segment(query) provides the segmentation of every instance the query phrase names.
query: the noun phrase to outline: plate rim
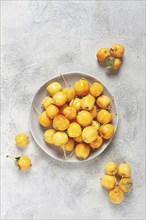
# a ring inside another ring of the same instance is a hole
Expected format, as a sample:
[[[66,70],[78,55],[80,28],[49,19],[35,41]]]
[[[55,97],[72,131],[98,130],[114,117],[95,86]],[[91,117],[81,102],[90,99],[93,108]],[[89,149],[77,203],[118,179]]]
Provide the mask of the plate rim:
[[[46,149],[42,147],[43,146],[39,143],[38,142],[33,132],[33,130],[31,124],[31,110],[33,107],[33,103],[36,95],[42,87],[44,87],[47,83],[49,81],[60,76],[60,77],[62,76],[58,74],[52,77],[46,82],[39,87],[39,88],[35,93],[32,98],[31,105],[30,104],[29,119],[29,125],[31,133],[32,136],[36,143],[39,147],[42,150],[50,157],[60,162],[62,161],[68,163],[79,163],[88,162],[96,158],[102,154],[109,146],[111,142],[115,136],[115,134],[116,134],[119,121],[118,107],[117,104],[116,99],[114,98],[114,102],[116,107],[117,117],[117,122],[115,128],[114,126],[115,130],[114,134],[110,139],[107,146],[102,150],[101,150],[100,154],[95,156],[96,157],[90,158],[90,155],[87,159],[83,160],[71,161],[69,159],[67,160],[63,160],[58,158],[53,155],[50,155]],[[108,90],[110,94],[114,97],[111,92],[108,87],[97,78],[93,75],[92,74],[80,71],[68,71],[70,72],[61,73],[63,76],[76,73],[77,74],[82,74],[90,77],[93,78],[99,82]]]

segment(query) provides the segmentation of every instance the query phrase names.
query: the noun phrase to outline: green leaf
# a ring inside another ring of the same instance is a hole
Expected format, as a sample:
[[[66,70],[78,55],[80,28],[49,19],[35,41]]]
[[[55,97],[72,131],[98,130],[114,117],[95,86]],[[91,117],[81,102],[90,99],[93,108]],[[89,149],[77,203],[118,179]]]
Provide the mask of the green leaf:
[[[106,60],[106,66],[107,68],[111,68],[113,65],[115,60],[116,59],[112,57],[108,57]]]
[[[127,182],[125,186],[128,192],[126,193],[130,194],[132,192],[133,188],[133,183],[131,182]]]
[[[131,194],[132,190],[133,189],[129,189],[127,193],[128,195]]]

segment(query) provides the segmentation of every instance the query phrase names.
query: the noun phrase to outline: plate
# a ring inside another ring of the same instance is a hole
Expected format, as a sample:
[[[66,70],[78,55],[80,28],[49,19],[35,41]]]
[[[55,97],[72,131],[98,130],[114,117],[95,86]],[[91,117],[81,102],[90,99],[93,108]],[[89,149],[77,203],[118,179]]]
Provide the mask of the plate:
[[[44,141],[43,135],[45,131],[48,129],[43,127],[39,124],[38,120],[39,112],[43,112],[43,110],[41,107],[41,103],[44,97],[48,95],[46,88],[49,84],[55,81],[59,82],[60,83],[65,87],[66,87],[62,77],[61,76],[57,76],[52,78],[39,88],[39,89],[34,96],[32,102],[30,112],[30,128],[33,138],[40,148],[50,156],[55,159],[61,161],[63,160],[63,152],[60,148],[54,145],[48,144]],[[108,96],[113,100],[111,106],[112,109],[111,112],[113,116],[112,124],[114,125],[115,131],[113,136],[115,135],[118,123],[118,111],[116,101],[111,93],[107,88],[100,80],[89,74],[81,72],[72,72],[64,73],[63,75],[70,86],[73,87],[74,83],[78,80],[82,78],[84,78],[88,80],[91,84],[95,82],[96,81],[100,82],[103,86],[104,90],[103,94]],[[77,159],[75,155],[71,155],[73,156],[67,159],[69,160],[64,160],[66,162],[78,162],[76,163],[88,161],[100,155],[109,145],[113,137],[111,139],[104,141],[103,145],[98,149],[92,150],[90,156],[85,160],[81,160]]]

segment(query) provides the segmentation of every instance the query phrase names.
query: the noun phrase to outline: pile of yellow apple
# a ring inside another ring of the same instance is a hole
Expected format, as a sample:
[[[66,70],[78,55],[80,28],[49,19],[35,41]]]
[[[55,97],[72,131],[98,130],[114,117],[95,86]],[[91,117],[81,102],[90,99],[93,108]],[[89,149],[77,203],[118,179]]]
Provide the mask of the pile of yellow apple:
[[[107,189],[110,190],[109,195],[110,201],[115,204],[119,204],[123,201],[124,197],[124,193],[129,193],[132,191],[133,187],[133,183],[131,177],[130,179],[131,174],[131,170],[130,166],[126,163],[123,163],[119,165],[119,168],[115,163],[111,161],[107,163],[106,163],[105,167],[106,175],[101,178],[100,181],[102,186]],[[118,177],[120,177],[120,181],[119,182],[117,181]]]
[[[123,57],[124,53],[124,47],[120,44],[114,44],[110,49],[106,48],[101,48],[96,54],[97,59],[101,62],[105,62],[105,65],[107,68],[111,68],[112,70],[116,70],[120,68],[121,64],[122,64],[121,59]]]
[[[27,156],[23,155],[19,157],[15,157],[10,155],[7,155],[6,157],[11,159],[13,160],[15,165],[20,169],[18,170],[27,170],[32,166],[31,159]],[[29,140],[29,138],[26,134],[20,133],[21,134],[17,134],[15,138],[15,142],[17,147],[23,148],[24,147],[28,144]]]
[[[48,128],[44,134],[44,139],[47,143],[56,145],[61,148],[65,152],[69,152],[74,151],[77,158],[82,159],[86,159],[90,154],[91,149],[95,149],[99,148],[103,144],[103,140],[109,139],[113,136],[114,132],[114,127],[111,123],[112,119],[112,115],[110,111],[111,98],[103,94],[104,88],[99,82],[95,82],[91,85],[85,78],[79,80],[74,84],[74,88],[69,87],[63,88],[61,84],[57,82],[53,82],[47,86],[47,90],[49,95],[42,100],[41,107],[45,110],[39,115],[38,120],[41,126]]]

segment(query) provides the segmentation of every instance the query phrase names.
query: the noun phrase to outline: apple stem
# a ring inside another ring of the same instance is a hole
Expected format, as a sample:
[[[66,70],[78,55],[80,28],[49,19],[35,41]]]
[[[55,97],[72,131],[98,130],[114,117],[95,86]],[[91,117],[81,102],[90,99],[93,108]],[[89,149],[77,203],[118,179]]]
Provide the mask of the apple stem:
[[[63,117],[67,118],[71,113],[70,111],[68,114]]]
[[[70,154],[69,158],[70,156],[70,159],[73,155],[74,153],[74,149]]]
[[[36,111],[40,114],[42,113],[36,108],[36,107],[34,103],[32,103],[33,106]]]
[[[63,116],[66,118],[73,112],[71,110],[67,115]],[[73,109],[72,105],[71,108],[72,109]]]
[[[16,161],[16,158],[10,155],[6,155],[6,157],[11,159],[15,161]]]
[[[99,108],[95,111],[99,112],[101,110],[106,110],[111,111],[112,109],[110,106],[104,109]]]
[[[97,142],[104,136],[102,135],[101,135]]]
[[[91,87],[92,84],[86,79],[86,78],[82,78],[82,79],[87,81]]]
[[[64,76],[60,73],[60,75],[62,78],[67,87],[69,87],[69,86]]]
[[[102,124],[101,124],[97,130],[98,131],[102,125],[104,125],[110,122],[111,121],[107,122],[106,122]],[[103,135],[102,134],[102,136],[103,136]]]
[[[66,152],[63,148],[64,155],[63,156],[66,161],[67,159],[67,157]]]
[[[71,107],[73,107],[73,103],[75,102],[75,97],[72,101],[72,103]]]

